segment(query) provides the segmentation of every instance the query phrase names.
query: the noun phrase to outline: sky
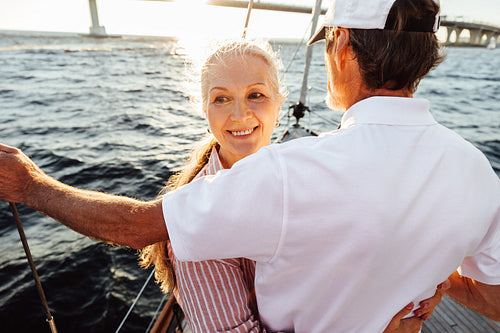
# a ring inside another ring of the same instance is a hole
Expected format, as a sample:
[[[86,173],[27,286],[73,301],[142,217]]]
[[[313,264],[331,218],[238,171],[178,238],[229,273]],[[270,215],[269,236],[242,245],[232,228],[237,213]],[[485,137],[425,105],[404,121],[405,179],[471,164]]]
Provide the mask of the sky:
[[[233,37],[242,32],[246,16],[246,10],[203,5],[203,0],[179,0],[175,2],[169,2],[134,0],[97,0],[100,24],[104,26],[108,34],[172,36],[192,35],[203,39],[206,35],[221,37]],[[0,0],[0,30],[18,30],[57,31],[87,33],[91,24],[88,0]],[[307,32],[310,15],[253,10],[250,20],[250,29],[254,35],[271,38],[302,38]],[[451,16],[462,16],[468,19],[487,22],[500,26],[500,0],[441,0],[442,15]],[[314,0],[288,0],[301,5],[314,3]],[[328,0],[323,0],[324,8]]]

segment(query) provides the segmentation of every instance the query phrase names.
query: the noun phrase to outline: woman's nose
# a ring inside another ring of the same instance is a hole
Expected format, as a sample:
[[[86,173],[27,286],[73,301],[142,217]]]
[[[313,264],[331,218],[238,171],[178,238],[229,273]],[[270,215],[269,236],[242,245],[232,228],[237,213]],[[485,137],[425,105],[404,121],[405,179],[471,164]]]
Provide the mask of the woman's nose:
[[[251,117],[252,113],[251,109],[248,106],[245,102],[239,101],[235,104],[235,105],[231,113],[231,120],[234,122],[243,122]]]

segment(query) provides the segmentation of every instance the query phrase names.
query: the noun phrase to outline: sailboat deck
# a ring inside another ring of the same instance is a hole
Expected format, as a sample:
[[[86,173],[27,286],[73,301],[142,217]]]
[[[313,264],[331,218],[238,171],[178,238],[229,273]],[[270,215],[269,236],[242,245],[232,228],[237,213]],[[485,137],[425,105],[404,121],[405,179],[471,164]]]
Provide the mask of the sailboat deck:
[[[474,333],[496,333],[500,332],[500,323],[492,320],[474,311],[464,307],[448,297],[444,296],[441,302],[435,309],[433,315],[423,324],[422,333],[445,333],[449,332]]]

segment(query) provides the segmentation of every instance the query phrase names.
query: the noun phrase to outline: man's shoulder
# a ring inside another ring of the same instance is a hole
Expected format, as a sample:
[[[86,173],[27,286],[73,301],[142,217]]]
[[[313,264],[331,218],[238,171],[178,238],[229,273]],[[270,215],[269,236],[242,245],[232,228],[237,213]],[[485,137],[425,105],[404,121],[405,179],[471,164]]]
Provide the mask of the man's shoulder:
[[[322,144],[329,142],[336,139],[338,131],[324,132],[317,136],[310,136],[298,138],[283,143],[279,143],[271,145],[276,151],[281,152],[288,152],[292,153],[304,150],[305,149],[321,149]]]
[[[451,149],[455,149],[460,150],[464,154],[469,154],[473,156],[481,157],[485,155],[471,142],[466,139],[456,132],[441,124],[438,124],[437,129],[439,132],[440,138],[442,143],[446,143],[447,147]]]

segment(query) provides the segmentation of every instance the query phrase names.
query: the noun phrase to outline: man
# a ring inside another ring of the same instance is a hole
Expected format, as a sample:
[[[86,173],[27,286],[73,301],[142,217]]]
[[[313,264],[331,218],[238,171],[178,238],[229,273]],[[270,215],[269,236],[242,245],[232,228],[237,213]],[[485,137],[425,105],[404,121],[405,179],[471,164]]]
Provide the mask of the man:
[[[213,177],[201,179],[154,202],[145,202],[72,189],[49,178],[16,149],[0,145],[0,198],[24,203],[53,217],[82,234],[138,248],[170,237],[176,256],[182,260],[246,257],[256,260],[256,292],[262,321],[272,330],[303,332],[381,332],[394,314],[411,301],[417,302],[433,294],[436,285],[453,273],[449,294],[465,304],[495,319],[500,320],[500,182],[484,155],[456,134],[436,123],[429,111],[428,101],[411,98],[419,82],[440,60],[436,34],[439,6],[431,0],[339,0],[332,3],[323,25],[311,42],[326,38],[325,60],[328,73],[329,105],[348,110],[342,118],[341,129],[317,138],[307,138],[281,145],[267,147]],[[87,216],[89,205],[93,207],[93,215]]]

